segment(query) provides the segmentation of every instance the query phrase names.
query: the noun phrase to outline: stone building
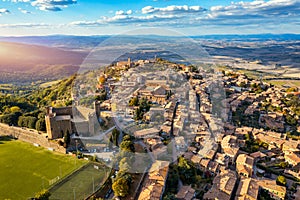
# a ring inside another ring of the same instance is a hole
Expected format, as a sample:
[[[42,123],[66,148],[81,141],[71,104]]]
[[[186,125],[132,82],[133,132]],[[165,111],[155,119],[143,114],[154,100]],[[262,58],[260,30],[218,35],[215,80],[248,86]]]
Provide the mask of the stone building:
[[[100,111],[100,104],[97,102],[94,103],[94,109],[91,109],[79,106],[73,106],[57,108],[49,107],[47,108],[47,112],[45,117],[46,127],[47,134],[49,139],[53,139],[62,138],[67,131],[71,134],[75,133],[75,134],[88,136],[90,135],[94,135],[99,128],[100,127],[99,123]]]
[[[167,101],[167,97],[168,99],[167,93],[170,92],[169,87],[167,84],[167,81],[163,80],[147,80],[145,85],[137,90],[134,95],[134,96],[138,96],[141,98],[145,98],[150,101],[153,102],[160,104],[165,104]]]

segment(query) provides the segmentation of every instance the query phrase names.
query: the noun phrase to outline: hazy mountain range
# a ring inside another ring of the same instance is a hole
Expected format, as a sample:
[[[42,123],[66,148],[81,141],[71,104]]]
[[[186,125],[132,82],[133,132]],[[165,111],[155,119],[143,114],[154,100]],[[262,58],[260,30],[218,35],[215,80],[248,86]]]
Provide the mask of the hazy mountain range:
[[[150,59],[156,56],[176,62],[183,62],[181,54],[190,56],[189,59],[193,59],[204,60],[208,57],[215,62],[220,63],[225,62],[235,62],[236,58],[248,61],[258,61],[263,64],[270,65],[275,63],[292,67],[300,67],[300,35],[294,34],[284,34],[280,35],[266,34],[259,35],[215,35],[184,37],[162,36],[150,35],[128,36],[77,36],[63,35],[41,36],[11,37],[0,37],[0,77],[1,83],[9,83],[14,82],[23,83],[36,81],[40,80],[44,81],[53,80],[71,75],[76,72],[82,63],[100,66],[111,63],[111,61],[126,59],[130,56],[133,60],[142,59]],[[202,56],[195,55],[193,58],[193,48],[201,52]]]

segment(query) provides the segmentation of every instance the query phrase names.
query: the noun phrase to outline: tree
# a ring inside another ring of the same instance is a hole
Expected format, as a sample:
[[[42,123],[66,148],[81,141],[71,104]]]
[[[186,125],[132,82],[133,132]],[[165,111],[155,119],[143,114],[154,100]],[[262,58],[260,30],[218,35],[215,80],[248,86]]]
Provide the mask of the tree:
[[[118,179],[112,184],[112,188],[114,192],[114,193],[116,196],[125,197],[127,194],[128,196],[129,191],[129,187],[128,182],[125,178],[122,177]]]
[[[30,116],[28,116],[27,119],[27,127],[33,129],[35,129],[36,121],[37,121],[36,117]]]
[[[17,125],[18,123],[18,119],[22,114],[20,112],[17,112],[13,113],[7,114],[0,116],[0,122],[3,123],[11,125]]]
[[[179,157],[178,160],[178,170],[181,180],[185,183],[190,184],[195,183],[195,178],[196,174],[195,167],[194,168],[193,163],[189,162],[188,160],[183,157]]]
[[[130,141],[131,140],[131,136],[127,134],[125,136],[124,134],[123,141]]]
[[[139,101],[138,98],[139,97],[133,97],[129,102],[129,106],[138,106]]]
[[[45,120],[46,119],[42,118],[38,120],[37,119],[35,126],[36,130],[39,131],[46,131],[46,127]]]
[[[41,191],[36,194],[35,197],[36,200],[48,200],[51,195],[49,191],[45,189]]]
[[[118,146],[118,140],[120,133],[120,131],[119,130],[115,128],[114,130],[113,128],[112,135],[112,141],[111,142],[116,146]]]
[[[176,198],[174,194],[170,193],[169,193],[163,197],[163,200],[176,200]]]
[[[21,116],[18,118],[18,123],[16,124],[20,127],[24,127],[25,126],[23,122],[25,121],[23,120],[24,118],[25,117]]]
[[[287,89],[286,92],[297,92],[298,90],[298,88],[296,87],[291,87]]]
[[[17,112],[21,112],[21,110],[18,106],[14,106],[10,108],[10,112],[13,113]]]
[[[122,141],[120,145],[121,150],[123,151],[134,152],[134,145],[132,141],[124,140],[126,141]]]
[[[105,83],[106,79],[104,75],[103,75],[99,77],[99,83],[102,85]]]
[[[67,147],[69,145],[70,141],[70,135],[69,130],[67,130],[64,135],[64,142],[66,145]]]
[[[284,176],[280,175],[279,175],[276,180],[276,183],[279,185],[285,186],[287,183],[286,178]]]
[[[281,162],[277,165],[280,167],[284,169],[288,166],[288,162]]]

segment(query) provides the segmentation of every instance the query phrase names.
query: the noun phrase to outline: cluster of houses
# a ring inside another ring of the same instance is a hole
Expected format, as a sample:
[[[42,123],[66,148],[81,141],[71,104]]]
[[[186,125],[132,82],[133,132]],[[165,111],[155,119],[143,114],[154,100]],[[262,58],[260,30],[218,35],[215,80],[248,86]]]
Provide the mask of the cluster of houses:
[[[122,94],[126,91],[124,107],[128,106],[128,102],[134,95],[145,98],[159,105],[151,108],[144,118],[154,125],[156,116],[161,116],[162,125],[134,131],[134,136],[143,140],[157,160],[168,151],[159,135],[169,135],[173,134],[175,147],[177,152],[176,156],[182,155],[193,163],[207,176],[213,177],[213,183],[205,193],[202,199],[226,199],[257,199],[261,191],[265,191],[274,199],[282,199],[296,197],[299,191],[291,195],[287,192],[296,181],[291,180],[300,179],[300,165],[299,146],[300,142],[288,139],[284,133],[286,126],[282,112],[261,111],[262,101],[274,107],[282,107],[287,113],[293,112],[286,108],[282,100],[285,95],[283,90],[257,80],[250,80],[244,75],[236,72],[234,77],[226,75],[232,72],[209,74],[202,71],[191,73],[187,67],[178,72],[184,78],[187,74],[192,77],[200,73],[204,78],[189,78],[188,85],[182,85],[182,88],[176,89],[171,87],[172,83],[165,79],[158,79],[159,75],[155,74],[155,78],[150,81],[146,80],[154,74],[141,74],[137,68],[128,69],[127,81],[142,83],[142,87],[136,87],[130,90],[123,88],[119,90]],[[290,179],[290,184],[286,186],[278,185],[275,176],[266,176],[266,170],[259,168],[256,163],[266,162],[276,164],[285,161],[288,165],[282,174]],[[231,121],[232,112],[236,112],[242,105],[246,105],[245,114],[251,116],[254,112],[259,112],[258,124],[259,128],[245,126],[235,127]],[[167,176],[156,177],[158,181],[153,181],[153,178],[149,172],[147,184],[143,188],[139,199],[161,199],[163,192],[163,183],[162,178]],[[195,199],[195,190],[189,185],[180,187],[177,195],[177,199]],[[249,137],[266,145],[255,152],[243,151]],[[249,88],[254,85],[264,89],[258,93],[251,93]],[[167,91],[172,91],[172,96],[168,98],[165,96]],[[221,94],[229,91],[231,94],[228,98]],[[220,104],[219,113],[214,107],[216,103]],[[122,81],[121,85],[129,85]],[[177,160],[172,155],[171,160]]]
[[[165,189],[168,176],[170,161],[176,162],[178,156],[183,156],[203,172],[204,176],[212,178],[212,184],[208,183],[203,198],[209,200],[244,199],[255,200],[263,190],[274,199],[282,200],[287,198],[300,196],[300,187],[296,187],[296,192],[290,194],[292,183],[298,184],[295,180],[300,179],[300,142],[289,139],[284,132],[288,130],[282,111],[294,115],[293,111],[286,107],[282,100],[286,95],[283,90],[261,81],[248,79],[245,75],[229,70],[223,73],[208,73],[201,69],[192,73],[190,67],[169,63],[164,71],[155,71],[155,62],[147,61],[132,62],[129,58],[127,62],[119,62],[113,67],[124,70],[119,82],[112,78],[108,79],[106,83],[113,90],[111,98],[101,104],[102,108],[111,109],[113,115],[118,121],[117,125],[124,129],[131,127],[136,127],[129,129],[134,136],[145,144],[147,148],[156,160],[152,165],[143,183],[138,199],[142,200],[153,199],[162,199]],[[243,106],[247,106],[243,115],[251,116],[258,112],[257,124],[259,128],[247,126],[235,126],[232,122],[232,114]],[[138,106],[128,104],[132,98],[145,99],[153,104],[148,111],[143,114],[143,122],[132,120]],[[281,173],[289,180],[289,185],[283,186],[276,183],[276,174],[270,174],[260,166],[268,167],[283,162],[288,164]],[[185,185],[178,188],[177,199],[184,199],[188,200],[195,199],[195,189],[190,185]],[[250,152],[245,149],[249,138],[261,144],[256,152]],[[65,120],[74,121],[71,113],[69,118],[61,117],[53,111],[46,116],[54,121]],[[266,104],[275,107],[281,107],[280,111],[271,111],[261,109]],[[173,151],[171,156],[168,152],[168,147],[165,143],[166,138],[171,140]],[[257,93],[251,92],[251,87],[257,87],[263,90]],[[182,70],[176,71],[166,69],[175,67]],[[66,126],[71,128],[72,124]]]

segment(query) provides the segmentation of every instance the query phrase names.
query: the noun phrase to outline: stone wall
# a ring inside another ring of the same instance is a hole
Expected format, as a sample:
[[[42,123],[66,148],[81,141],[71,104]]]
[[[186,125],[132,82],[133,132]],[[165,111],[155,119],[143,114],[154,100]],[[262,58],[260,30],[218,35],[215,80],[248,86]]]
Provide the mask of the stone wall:
[[[18,139],[25,142],[38,144],[43,147],[47,148],[51,148],[55,151],[66,154],[66,151],[64,147],[58,145],[56,141],[52,141],[47,139],[45,135],[46,134],[38,134],[40,133],[34,130],[31,130],[24,128],[8,126],[8,125],[0,123],[0,135],[3,136],[10,136]]]

